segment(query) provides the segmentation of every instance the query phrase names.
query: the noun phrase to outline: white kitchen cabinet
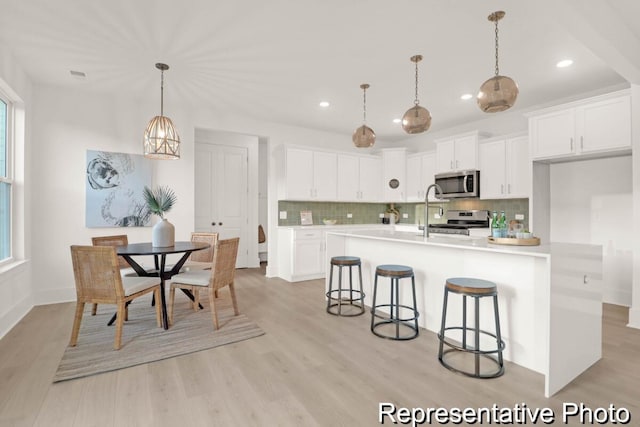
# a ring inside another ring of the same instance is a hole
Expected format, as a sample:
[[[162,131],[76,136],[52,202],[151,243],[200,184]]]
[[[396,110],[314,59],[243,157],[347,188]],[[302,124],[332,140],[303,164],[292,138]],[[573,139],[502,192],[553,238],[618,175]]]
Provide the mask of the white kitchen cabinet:
[[[423,202],[425,197],[426,191],[429,186],[434,183],[434,178],[436,171],[436,152],[420,153],[411,155],[407,157],[407,187],[406,202]],[[431,200],[435,200],[435,190],[429,196]]]
[[[337,200],[342,201],[375,202],[381,200],[382,186],[381,171],[382,163],[381,159],[373,156],[364,156],[346,155],[338,154],[337,159]]]
[[[463,170],[470,170],[477,169],[478,161],[478,132],[460,135],[449,138],[436,141],[436,172],[439,173]]]
[[[529,116],[529,129],[531,137],[532,151],[532,159],[537,160],[570,159],[577,156],[587,155],[591,157],[598,154],[605,154],[623,150],[629,150],[631,146],[631,109],[630,96],[623,91],[535,112]]]
[[[281,228],[278,233],[279,239],[278,257],[280,276],[286,280],[293,282],[298,281],[315,279],[324,277],[325,273],[324,256],[325,252],[324,233],[323,229],[313,228]]]
[[[328,152],[316,151],[288,147],[284,149],[283,177],[279,187],[279,198],[283,200],[316,200],[335,201],[337,196],[337,154]]]
[[[529,166],[528,136],[524,135],[510,138],[498,139],[485,142],[479,144],[480,195],[482,199],[528,198],[530,190],[530,178],[531,174]]]
[[[383,197],[383,202],[404,202],[406,198],[406,149],[401,148],[397,149],[385,149],[382,151]]]
[[[384,229],[389,229],[390,225],[374,224],[354,224],[356,225],[320,226],[304,226],[278,227],[278,254],[276,258],[277,268],[277,275],[281,278],[290,282],[294,282],[317,279],[325,277],[329,265],[329,261],[326,256],[326,236],[328,232],[339,230]]]

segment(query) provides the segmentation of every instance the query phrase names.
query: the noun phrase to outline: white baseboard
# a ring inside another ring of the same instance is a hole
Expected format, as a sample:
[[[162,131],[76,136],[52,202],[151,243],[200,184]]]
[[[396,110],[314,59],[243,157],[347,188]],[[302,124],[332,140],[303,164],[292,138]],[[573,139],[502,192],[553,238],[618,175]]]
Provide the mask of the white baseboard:
[[[629,323],[626,325],[629,327],[640,329],[640,308],[636,307],[632,307],[629,311]]]
[[[629,307],[632,305],[632,297],[631,293],[627,291],[616,290],[608,289],[610,290],[605,289],[603,292],[603,302],[605,303]]]
[[[76,301],[76,291],[75,287],[72,288],[63,288],[53,289],[42,291],[37,292],[34,296],[34,305],[42,305]]]
[[[0,338],[4,337],[33,307],[30,298],[27,297],[14,306],[0,318]]]

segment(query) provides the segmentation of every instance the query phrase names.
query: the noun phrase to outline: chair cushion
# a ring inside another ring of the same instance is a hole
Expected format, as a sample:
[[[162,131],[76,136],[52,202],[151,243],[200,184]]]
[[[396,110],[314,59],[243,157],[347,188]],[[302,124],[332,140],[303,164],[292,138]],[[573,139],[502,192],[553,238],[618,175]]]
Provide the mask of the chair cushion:
[[[138,275],[133,268],[129,267],[130,268],[122,268],[120,269],[121,277],[138,277]],[[154,272],[157,271],[153,268],[148,268],[144,267],[147,272]]]
[[[122,277],[122,282],[124,290],[125,296],[128,296],[151,287],[155,286],[160,284],[160,279],[157,277]]]
[[[172,277],[171,280],[172,283],[179,283],[198,286],[208,287],[211,276],[211,270],[196,270],[177,274]]]

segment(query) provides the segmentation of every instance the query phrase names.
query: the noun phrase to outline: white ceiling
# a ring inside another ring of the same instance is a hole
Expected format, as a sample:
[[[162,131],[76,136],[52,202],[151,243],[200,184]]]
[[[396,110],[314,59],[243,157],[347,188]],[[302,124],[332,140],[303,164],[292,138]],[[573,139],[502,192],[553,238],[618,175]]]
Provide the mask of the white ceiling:
[[[408,58],[417,53],[425,57],[419,65],[419,102],[433,113],[432,131],[486,118],[473,100],[460,101],[461,93],[476,93],[482,82],[494,74],[494,26],[486,18],[494,9],[507,11],[500,25],[500,72],[518,81],[520,92],[514,111],[632,81],[640,76],[640,4],[637,0],[539,0],[535,1],[453,0],[240,0],[228,1],[194,0],[0,0],[0,44],[7,46],[34,82],[159,100],[160,73],[153,64],[164,61],[172,67],[165,74],[165,113],[171,117],[171,105],[201,106],[283,123],[343,133],[349,136],[362,122],[362,82],[372,85],[367,93],[367,122],[381,139],[396,140],[408,137],[393,120],[414,104],[414,66]],[[576,62],[568,69],[556,69],[555,62],[568,57]],[[73,77],[69,70],[84,71],[88,76],[83,80]],[[319,100],[329,100],[331,107],[324,110],[318,107]]]

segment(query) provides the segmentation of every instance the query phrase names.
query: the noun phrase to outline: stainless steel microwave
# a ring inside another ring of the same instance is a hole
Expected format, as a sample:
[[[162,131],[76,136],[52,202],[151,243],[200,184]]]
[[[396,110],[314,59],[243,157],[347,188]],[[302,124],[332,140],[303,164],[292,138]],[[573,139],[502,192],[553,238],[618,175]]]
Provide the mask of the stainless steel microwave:
[[[451,172],[436,174],[435,177],[435,182],[442,190],[443,195],[440,197],[447,198],[476,198],[480,196],[480,187],[479,170],[466,170],[464,171]]]

